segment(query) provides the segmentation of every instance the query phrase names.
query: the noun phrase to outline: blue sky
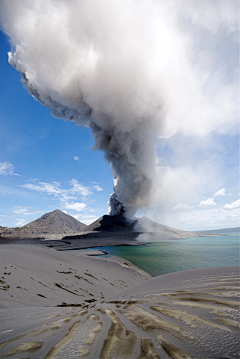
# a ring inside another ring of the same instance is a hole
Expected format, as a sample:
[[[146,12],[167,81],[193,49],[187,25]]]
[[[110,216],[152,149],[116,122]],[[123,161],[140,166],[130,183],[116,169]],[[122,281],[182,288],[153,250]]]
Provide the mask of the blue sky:
[[[77,126],[74,122],[53,118],[49,109],[37,102],[23,87],[20,74],[8,62],[7,52],[11,49],[6,36],[0,31],[0,119],[1,123],[0,154],[0,225],[10,227],[21,226],[57,208],[73,216],[82,222],[89,224],[102,215],[107,213],[109,196],[113,190],[113,177],[109,165],[104,159],[104,153],[98,150],[93,152],[94,141],[90,128]],[[158,174],[156,181],[156,204],[150,207],[141,209],[137,213],[138,217],[144,215],[160,223],[186,230],[203,230],[238,226],[240,201],[239,196],[239,133],[236,125],[226,130],[229,121],[217,124],[217,120],[203,122],[202,129],[197,120],[193,124],[191,130],[188,118],[183,122],[175,118],[174,106],[170,106],[170,115],[176,128],[172,135],[157,138]],[[209,67],[213,66],[212,59],[218,71],[227,70],[226,87],[219,95],[216,109],[225,109],[221,102],[228,90],[228,83],[232,82],[234,77],[231,67],[237,66],[238,48],[228,45],[227,54],[223,51],[218,40],[218,45],[209,59]],[[182,111],[190,111],[189,117],[198,115],[197,111],[191,113],[190,100],[180,106],[185,94],[179,91],[179,99],[175,99],[176,109]],[[211,40],[203,42],[199,41],[199,54],[211,45]],[[197,24],[195,36],[201,38]],[[226,39],[223,35],[222,45],[226,46]],[[229,57],[234,64],[230,66]],[[175,87],[171,94],[175,96]],[[185,27],[190,26],[186,21]],[[188,31],[192,31],[191,26]]]
[[[2,226],[19,226],[57,208],[64,211],[71,215],[80,215],[79,220],[88,223],[102,215],[107,213],[109,196],[112,191],[112,176],[109,165],[103,158],[103,152],[92,150],[94,143],[90,129],[78,126],[73,122],[56,119],[51,116],[50,111],[32,98],[23,87],[20,81],[21,75],[7,62],[7,53],[10,48],[5,36],[1,31],[0,36],[0,79],[1,83],[0,90],[1,142],[1,163],[9,163],[1,178],[1,193],[0,218]],[[73,194],[69,193],[68,196],[74,196],[74,200],[62,201],[62,191],[69,191],[74,186],[70,183],[74,179],[84,187]],[[71,202],[87,204],[84,210],[78,211],[65,208]],[[46,185],[55,184],[59,189],[59,193],[54,194],[54,189],[48,189]],[[39,185],[39,190],[32,190],[23,187],[29,184]],[[88,195],[84,196],[84,189],[88,189]]]

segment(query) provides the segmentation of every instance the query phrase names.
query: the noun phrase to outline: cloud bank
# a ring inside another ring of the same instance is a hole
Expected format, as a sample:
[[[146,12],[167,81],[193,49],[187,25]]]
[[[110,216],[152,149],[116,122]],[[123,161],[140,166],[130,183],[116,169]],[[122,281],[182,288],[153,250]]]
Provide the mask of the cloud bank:
[[[110,197],[111,214],[121,213],[124,209],[126,216],[131,216],[140,208],[148,207],[161,200],[161,171],[158,166],[162,164],[157,155],[155,138],[168,137],[178,133],[188,136],[208,136],[214,133],[225,134],[234,132],[237,126],[238,106],[236,51],[238,23],[238,2],[234,0],[181,0],[138,0],[70,0],[48,1],[34,0],[0,0],[0,19],[2,28],[9,37],[12,47],[9,57],[10,64],[22,74],[23,85],[33,97],[51,110],[53,117],[66,118],[81,125],[90,127],[95,138],[95,148],[105,151],[105,158],[110,164],[114,179],[114,195]],[[45,190],[58,194],[57,185]]]
[[[79,212],[87,209],[87,204],[85,203],[88,199],[89,196],[93,194],[93,191],[103,190],[95,181],[92,187],[85,186],[77,181],[76,179],[72,179],[69,183],[70,187],[67,189],[63,188],[59,182],[51,182],[53,183],[42,182],[33,179],[29,182],[19,186],[25,188],[32,191],[39,192],[43,194],[47,194],[49,196],[53,196],[59,199],[63,208],[73,210]],[[38,212],[31,213],[27,213],[29,212],[27,208],[19,206],[14,206],[14,213],[19,214],[27,215],[36,213]],[[83,201],[85,202],[79,202],[79,199]]]

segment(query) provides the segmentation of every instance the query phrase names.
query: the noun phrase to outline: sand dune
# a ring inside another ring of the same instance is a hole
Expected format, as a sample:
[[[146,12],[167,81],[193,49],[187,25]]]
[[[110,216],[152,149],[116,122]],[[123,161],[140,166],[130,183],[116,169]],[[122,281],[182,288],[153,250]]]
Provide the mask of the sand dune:
[[[105,299],[105,297],[119,292],[125,289],[133,286],[151,277],[150,275],[144,272],[127,261],[121,262],[113,259],[109,259],[86,257],[82,252],[60,252],[52,249],[34,245],[2,245],[0,255],[1,259],[0,266],[1,270],[0,293],[0,308],[24,307],[29,306],[51,306],[75,304],[84,306],[84,305]]]
[[[1,324],[0,356],[4,358],[82,358],[92,359],[97,358],[123,358],[136,359],[151,358],[155,359],[184,358],[208,359],[217,358],[238,358],[239,331],[237,318],[238,314],[239,276],[238,267],[213,268],[180,272],[147,279],[147,275],[133,267],[125,260],[113,257],[107,260],[103,260],[61,252],[35,246],[6,245],[1,247],[1,266],[4,271],[2,283],[0,316]],[[78,303],[84,307],[69,306],[56,307],[61,302]],[[96,298],[96,302],[88,302],[83,299],[91,300]]]
[[[239,275],[237,267],[213,268],[172,273],[153,278],[124,259],[115,257],[105,259],[85,256],[85,252],[62,252],[36,245],[9,244],[1,246],[0,316],[1,325],[0,336],[0,356],[15,358],[74,358],[79,357],[90,358],[165,358],[238,358],[239,330],[238,314],[239,296]]]

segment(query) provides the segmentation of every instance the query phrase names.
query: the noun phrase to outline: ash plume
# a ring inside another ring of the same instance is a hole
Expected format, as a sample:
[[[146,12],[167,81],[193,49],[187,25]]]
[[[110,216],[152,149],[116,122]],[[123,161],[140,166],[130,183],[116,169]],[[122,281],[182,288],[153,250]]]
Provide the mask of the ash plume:
[[[222,69],[212,54],[212,44],[219,42],[218,36],[220,29],[230,38],[236,35],[237,28],[236,1],[188,0],[176,1],[136,0],[58,0],[0,0],[0,18],[2,29],[9,37],[12,49],[9,55],[9,63],[22,74],[23,85],[34,98],[50,109],[53,116],[59,118],[66,118],[80,126],[90,126],[95,140],[95,148],[104,151],[106,159],[110,164],[114,179],[114,193],[110,198],[110,215],[123,214],[129,218],[140,208],[149,207],[159,200],[157,189],[161,182],[159,175],[159,160],[156,150],[156,138],[169,137],[179,132],[189,136],[204,136],[216,131],[223,133],[231,130],[236,124],[237,115],[235,73],[226,79],[229,69]],[[207,48],[202,48],[201,38],[202,32],[209,37]]]
[[[109,200],[109,214],[110,216],[119,215],[124,215],[125,210],[124,209],[123,204],[119,201],[115,192],[111,194]]]

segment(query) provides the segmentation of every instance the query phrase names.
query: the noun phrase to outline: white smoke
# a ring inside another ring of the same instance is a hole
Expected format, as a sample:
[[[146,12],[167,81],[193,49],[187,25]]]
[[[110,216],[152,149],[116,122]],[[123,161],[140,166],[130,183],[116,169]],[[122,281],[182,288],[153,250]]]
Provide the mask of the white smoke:
[[[111,214],[125,214],[130,217],[140,208],[151,206],[157,200],[156,189],[160,183],[157,173],[158,161],[155,137],[170,136],[178,132],[190,136],[206,136],[212,132],[227,133],[235,127],[238,119],[236,69],[231,64],[227,67],[219,62],[216,57],[221,51],[221,41],[225,40],[229,44],[236,44],[238,2],[234,0],[103,0],[0,0],[0,16],[1,26],[10,39],[13,50],[9,53],[9,63],[22,74],[22,82],[32,96],[50,109],[53,116],[74,121],[79,125],[90,126],[95,139],[95,148],[105,151],[105,158],[110,164],[115,181],[114,188],[115,194],[110,198]]]

